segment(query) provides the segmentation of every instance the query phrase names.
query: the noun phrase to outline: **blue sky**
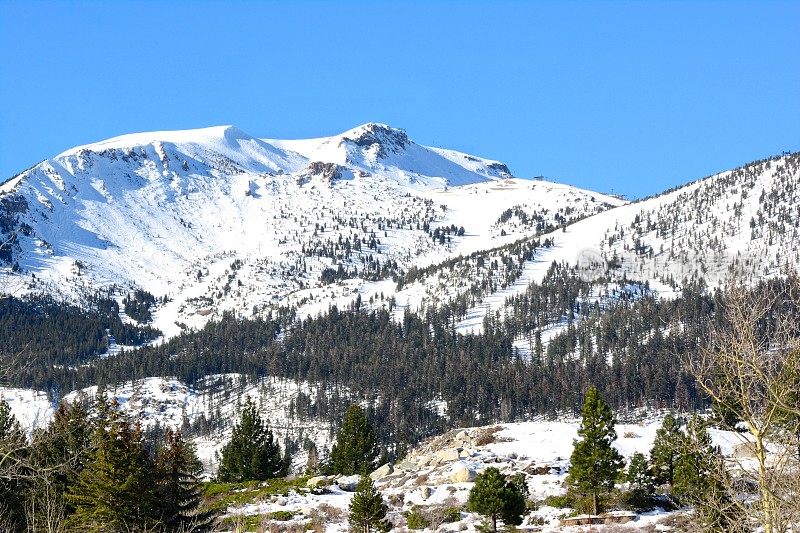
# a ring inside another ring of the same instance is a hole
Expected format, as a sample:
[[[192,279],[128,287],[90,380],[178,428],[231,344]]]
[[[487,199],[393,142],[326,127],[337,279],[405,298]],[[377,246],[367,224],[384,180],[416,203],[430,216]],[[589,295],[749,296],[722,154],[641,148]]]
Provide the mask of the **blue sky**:
[[[331,135],[372,120],[404,128],[415,141],[503,160],[520,177],[539,175],[593,189],[641,196],[784,150],[800,150],[800,2],[572,2],[233,2],[0,2],[0,181],[69,147],[129,132],[234,124],[255,136],[285,138]]]

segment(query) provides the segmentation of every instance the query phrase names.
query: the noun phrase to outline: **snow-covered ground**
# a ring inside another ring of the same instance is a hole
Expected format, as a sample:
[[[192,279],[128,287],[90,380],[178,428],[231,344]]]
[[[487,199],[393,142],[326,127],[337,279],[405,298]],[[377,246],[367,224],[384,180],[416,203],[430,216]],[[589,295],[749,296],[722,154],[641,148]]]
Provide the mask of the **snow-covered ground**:
[[[216,471],[218,460],[217,454],[230,437],[233,423],[238,419],[241,406],[247,397],[251,397],[257,406],[259,413],[272,429],[281,444],[287,436],[302,443],[306,438],[315,444],[322,454],[330,448],[331,432],[330,422],[314,419],[300,419],[292,412],[291,405],[301,392],[315,399],[318,387],[304,383],[299,384],[282,378],[265,378],[254,384],[245,384],[239,374],[208,375],[197,388],[191,388],[178,380],[169,378],[148,378],[104,389],[109,401],[116,401],[120,409],[147,429],[156,425],[178,429],[187,425],[195,425],[203,418],[208,421],[217,421],[217,426],[209,434],[193,438],[206,473],[212,476]],[[8,402],[12,412],[26,430],[46,427],[52,418],[55,409],[44,392],[0,387],[0,397]],[[65,394],[64,400],[70,402],[78,400],[94,400],[98,388],[94,386]],[[302,449],[293,458],[295,466],[299,469],[305,466],[306,454]]]
[[[568,419],[557,421],[537,421],[452,430],[423,444],[410,452],[404,460],[390,468],[385,466],[372,474],[376,486],[390,506],[389,518],[397,527],[405,526],[405,514],[415,507],[425,511],[455,507],[461,509],[460,520],[442,525],[441,531],[474,531],[481,518],[464,510],[474,476],[489,467],[498,468],[504,474],[524,473],[532,500],[540,502],[549,496],[563,494],[570,456],[579,425],[579,420]],[[281,511],[293,513],[295,522],[308,522],[311,516],[326,515],[325,531],[346,531],[346,512],[352,496],[353,478],[311,478],[309,485],[324,487],[324,491],[294,490],[283,496],[276,496],[228,509],[228,516],[261,515],[267,523],[269,514]],[[662,417],[654,414],[638,423],[617,424],[618,438],[614,445],[627,461],[637,451],[648,456]],[[537,510],[529,514],[520,529],[553,532],[571,532],[586,531],[585,527],[562,526],[560,520],[572,511],[541,505]],[[659,530],[675,514],[657,510],[641,514],[631,523],[614,525],[616,531]],[[724,443],[738,438],[734,432],[712,431],[713,440],[726,450]]]
[[[45,291],[76,299],[87,290],[117,285],[122,293],[138,287],[170,300],[155,309],[154,324],[169,338],[188,328],[198,328],[228,310],[247,317],[283,306],[294,306],[302,317],[323,312],[332,304],[346,306],[360,295],[364,305],[385,306],[393,296],[399,313],[445,303],[468,290],[472,280],[435,269],[398,291],[391,279],[411,269],[435,266],[453,258],[503,247],[537,235],[554,243],[537,251],[510,285],[494,283],[474,302],[460,330],[478,331],[486,314],[502,308],[508,297],[541,280],[553,262],[576,264],[588,257],[619,261],[618,275],[649,282],[652,289],[667,297],[674,293],[667,281],[681,282],[686,275],[701,276],[711,285],[722,282],[731,266],[757,278],[777,273],[783,264],[800,264],[800,213],[793,208],[800,200],[800,156],[794,153],[716,175],[641,202],[629,203],[619,198],[548,181],[516,179],[505,163],[416,143],[402,130],[372,122],[332,137],[286,141],[255,138],[232,126],[181,131],[132,134],[70,149],[0,185],[0,208],[15,220],[19,246],[13,255],[22,272],[9,273],[19,291]],[[492,276],[492,271],[464,270],[466,276]],[[378,281],[369,281],[377,266],[382,270]],[[428,232],[446,231],[436,240]],[[487,256],[497,259],[503,250]]]
[[[13,261],[19,263],[24,290],[50,292],[76,298],[86,290],[114,285],[126,292],[136,287],[171,300],[155,309],[154,324],[169,338],[185,328],[197,327],[229,310],[246,316],[288,304],[298,307],[301,314],[314,314],[334,302],[351,302],[358,293],[392,296],[392,283],[365,281],[362,273],[370,261],[399,272],[489,247],[501,246],[536,233],[536,228],[520,221],[519,216],[535,216],[548,223],[587,216],[624,202],[615,198],[555,183],[515,179],[503,163],[456,152],[417,145],[402,130],[368,123],[335,137],[298,141],[258,140],[231,126],[184,131],[133,134],[71,149],[43,162],[0,187],[1,205],[17,219],[19,245]],[[348,269],[348,280],[322,281],[324,270]],[[425,230],[456,229],[438,243]],[[500,216],[512,206],[518,215],[500,223]]]

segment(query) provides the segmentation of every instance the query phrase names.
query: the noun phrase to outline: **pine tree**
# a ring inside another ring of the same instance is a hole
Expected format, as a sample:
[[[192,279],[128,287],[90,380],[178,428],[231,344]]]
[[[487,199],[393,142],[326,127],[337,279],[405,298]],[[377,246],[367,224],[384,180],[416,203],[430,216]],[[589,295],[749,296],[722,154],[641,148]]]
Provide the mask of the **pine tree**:
[[[672,414],[667,414],[664,419],[661,427],[657,430],[653,446],[650,453],[652,471],[655,483],[659,485],[669,484],[671,488],[673,484],[674,478],[675,462],[682,437],[679,424]]]
[[[575,440],[567,482],[571,489],[579,493],[591,495],[593,515],[598,513],[598,495],[612,491],[623,465],[623,458],[612,445],[617,436],[614,428],[615,424],[611,408],[600,396],[596,388],[592,386],[588,389],[582,410],[582,422],[578,433],[582,440]]]
[[[729,484],[728,474],[719,449],[713,445],[703,421],[694,416],[687,425],[687,434],[681,438],[675,465],[673,493],[686,503],[694,505],[697,516],[708,527],[713,530],[727,531],[730,524],[735,518],[735,505],[726,489]]]
[[[22,433],[18,422],[11,411],[10,406],[6,400],[0,397],[0,442],[7,442],[12,439],[17,439]]]
[[[109,405],[101,391],[98,395],[98,419],[91,450],[86,467],[81,471],[75,484],[69,487],[67,500],[76,510],[69,520],[73,528],[96,532],[102,532],[150,527],[160,519],[154,481],[155,473],[154,467],[143,445],[141,427],[133,426],[118,409],[116,403]]]
[[[160,505],[162,506],[162,523],[168,531],[190,531],[202,532],[210,529],[213,515],[200,512],[202,498],[199,477],[202,473],[202,466],[195,453],[194,446],[183,439],[181,433],[167,430],[163,447],[159,450],[156,467],[159,484],[158,492]]]
[[[31,461],[37,470],[37,474],[29,485],[27,495],[30,512],[40,528],[51,530],[62,516],[71,515],[75,509],[64,497],[70,487],[76,483],[79,475],[89,462],[92,445],[92,439],[94,427],[87,408],[79,399],[72,403],[62,402],[55,411],[53,420],[46,430],[37,432],[31,447]],[[49,524],[45,528],[42,524]]]
[[[231,439],[223,449],[217,477],[220,482],[239,482],[247,480],[264,480],[285,475],[287,468],[286,462],[270,428],[266,426],[256,412],[256,406],[248,396],[243,407],[239,423],[234,427]]]
[[[374,462],[378,455],[378,449],[373,429],[366,417],[364,411],[357,405],[353,405],[348,408],[340,431],[337,436],[337,440],[332,449],[330,459],[330,466],[332,473],[346,475],[363,474],[374,470]]]
[[[370,476],[363,475],[360,480],[349,507],[349,522],[351,530],[358,533],[385,532],[391,530],[391,525],[386,518],[388,507],[380,494],[375,488]]]
[[[626,479],[634,491],[637,491],[644,495],[652,494],[654,487],[653,479],[650,470],[646,457],[641,452],[636,452],[631,457],[626,475]]]
[[[497,532],[497,522],[500,518],[507,525],[518,525],[522,523],[522,516],[525,510],[525,500],[519,477],[507,481],[497,468],[490,467],[476,477],[475,483],[468,497],[468,510],[484,515],[492,521],[492,531]]]
[[[23,509],[23,493],[25,487],[21,480],[21,476],[25,474],[21,466],[27,452],[27,443],[24,433],[6,401],[0,397],[0,526],[6,526],[10,528],[21,527],[24,522]]]

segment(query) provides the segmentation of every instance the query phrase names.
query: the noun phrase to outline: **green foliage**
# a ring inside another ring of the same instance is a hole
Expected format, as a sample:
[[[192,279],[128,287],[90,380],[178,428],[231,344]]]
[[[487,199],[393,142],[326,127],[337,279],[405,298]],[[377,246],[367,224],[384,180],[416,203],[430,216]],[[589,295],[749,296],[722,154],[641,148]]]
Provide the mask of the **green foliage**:
[[[133,294],[133,298],[129,295],[124,298],[123,303],[123,307],[126,314],[131,318],[140,323],[150,322],[152,318],[150,308],[155,302],[155,297],[150,293],[141,289],[136,289]]]
[[[709,529],[726,531],[737,519],[736,506],[726,488],[729,484],[729,474],[724,464],[723,458],[718,448],[713,446],[704,422],[695,416],[688,422],[686,434],[681,440],[675,466],[673,493],[684,503],[694,506],[697,518]]]
[[[411,510],[406,514],[407,524],[408,529],[416,530],[419,529],[425,529],[429,524],[426,518],[417,506],[413,506]]]
[[[272,520],[281,521],[288,521],[293,519],[294,513],[290,511],[285,511],[281,510],[279,511],[274,511],[267,516]]]
[[[580,494],[588,494],[592,496],[593,504],[593,515],[598,513],[598,496],[612,490],[624,464],[622,457],[611,444],[617,437],[614,427],[615,423],[611,409],[602,399],[595,387],[591,387],[587,392],[582,411],[582,422],[578,432],[581,439],[575,441],[567,483],[570,489]]]
[[[444,522],[447,523],[457,522],[461,520],[461,510],[457,507],[448,507],[444,512]]]
[[[0,400],[0,511],[13,510],[13,516],[0,516],[0,526],[22,531],[59,530],[101,532],[159,530],[165,533],[189,530],[200,532],[210,530],[212,515],[201,511],[202,495],[199,490],[200,465],[192,449],[178,433],[167,432],[163,447],[146,441],[138,424],[133,424],[120,410],[116,402],[109,403],[101,388],[96,399],[96,415],[92,418],[85,402],[63,403],[56,409],[52,423],[44,430],[37,430],[31,442],[27,441],[16,423],[11,423],[6,405]],[[9,477],[3,465],[21,464],[20,479]],[[3,461],[10,449],[16,455],[13,462]]]
[[[38,383],[48,374],[53,375],[46,368],[79,366],[107,350],[107,330],[120,344],[139,345],[157,337],[161,332],[148,326],[134,326],[123,323],[119,317],[119,305],[109,295],[99,293],[88,298],[83,307],[60,302],[45,296],[28,296],[21,298],[10,296],[0,298],[0,355],[18,353],[24,346],[26,365],[17,372],[16,383],[27,387],[37,383],[44,389],[51,389],[52,383]]]
[[[506,525],[518,525],[522,523],[522,519],[526,506],[524,496],[519,486],[519,479],[513,480],[506,480],[497,468],[490,467],[476,477],[474,485],[468,497],[468,509],[473,512],[477,512],[491,520],[492,530],[496,532],[498,519],[502,520]]]
[[[664,419],[661,427],[657,430],[653,446],[650,452],[651,464],[652,472],[655,483],[661,485],[666,484],[672,486],[674,479],[675,463],[682,437],[679,424],[672,414],[667,414]]]
[[[14,475],[19,473],[15,465],[25,458],[27,442],[18,422],[11,411],[9,405],[4,399],[0,398],[0,525],[4,524],[10,527],[20,527],[24,524],[22,492],[25,485]]]
[[[654,483],[646,457],[641,452],[637,452],[632,455],[626,474],[626,480],[630,485],[632,490],[639,491],[645,494],[652,494],[654,490]]]
[[[346,475],[363,474],[371,472],[375,466],[375,460],[379,454],[373,429],[364,412],[358,405],[351,405],[347,411],[342,425],[330,455],[330,468],[332,473]]]
[[[634,489],[626,491],[621,491],[617,494],[613,495],[612,503],[621,508],[639,512],[651,510],[657,506],[668,507],[667,503],[657,499],[654,495],[638,489]]]
[[[223,449],[217,479],[222,482],[239,482],[249,480],[264,480],[286,475],[288,468],[287,458],[282,457],[280,448],[276,441],[272,432],[263,422],[257,413],[255,404],[248,395],[243,407],[239,423],[234,427],[231,439]]]
[[[504,320],[488,317],[489,327],[481,334],[461,335],[448,326],[465,314],[479,294],[467,294],[452,303],[428,309],[424,314],[408,313],[399,324],[388,309],[365,310],[331,308],[328,314],[300,321],[290,309],[279,309],[269,316],[245,319],[228,312],[199,331],[189,331],[164,343],[98,361],[85,347],[77,352],[70,323],[40,330],[31,324],[19,333],[9,326],[14,342],[2,343],[4,329],[0,328],[0,347],[7,353],[48,332],[37,346],[43,357],[31,358],[31,365],[12,378],[16,386],[66,391],[103,382],[118,383],[145,376],[173,376],[202,390],[202,376],[239,371],[251,381],[267,375],[331,385],[319,398],[306,398],[296,406],[298,419],[311,417],[331,421],[339,419],[349,402],[371,399],[370,415],[379,443],[387,447],[396,442],[415,443],[452,426],[474,425],[477,419],[510,420],[523,415],[573,409],[582,401],[576,391],[585,390],[591,382],[602,383],[610,405],[620,406],[652,400],[687,408],[703,404],[678,360],[683,356],[698,349],[715,302],[699,286],[691,285],[675,300],[663,301],[648,295],[633,299],[621,297],[604,310],[582,302],[581,297],[594,288],[569,268],[557,265],[541,280],[510,300],[510,313]],[[541,356],[525,360],[514,356],[513,340],[543,329],[571,314],[580,317],[541,348]],[[103,344],[105,329],[95,320],[89,348]],[[446,418],[430,411],[428,401],[438,397],[448,405]],[[517,257],[511,266],[497,260],[498,268],[519,268]],[[3,317],[12,323],[19,316],[12,311]],[[347,387],[347,397],[338,394],[336,387]],[[500,391],[508,391],[507,401],[501,401]]]
[[[575,508],[575,495],[568,492],[568,493],[561,495],[552,495],[547,497],[543,500],[543,504],[547,506],[558,508]]]
[[[86,467],[79,474],[75,484],[69,487],[67,497],[70,504],[74,506],[75,512],[70,518],[70,525],[77,529],[100,532],[112,529],[120,530],[153,526],[160,517],[153,466],[144,448],[140,428],[131,424],[114,406],[108,404],[101,392],[98,396],[98,419]]]
[[[371,479],[367,476],[362,476],[349,507],[349,523],[351,530],[357,533],[384,532],[391,530],[391,525],[386,518],[388,507],[380,494],[375,488]]]
[[[7,442],[18,439],[22,433],[18,422],[11,411],[10,405],[2,398],[0,398],[0,442]]]
[[[300,492],[305,487],[308,477],[299,477],[294,479],[280,478],[275,478],[264,481],[251,481],[236,483],[206,482],[201,485],[203,497],[206,502],[206,506],[208,510],[218,514],[226,511],[228,507],[239,506],[260,501],[270,496],[279,495],[287,496],[290,491]]]
[[[199,479],[202,473],[202,466],[195,453],[194,446],[184,440],[180,432],[175,433],[168,429],[165,438],[165,443],[159,451],[156,464],[156,474],[159,481],[158,500],[161,510],[161,522],[167,530],[180,531],[190,530],[198,532],[209,530],[213,520],[213,514],[209,512],[198,512],[202,502],[201,486]]]

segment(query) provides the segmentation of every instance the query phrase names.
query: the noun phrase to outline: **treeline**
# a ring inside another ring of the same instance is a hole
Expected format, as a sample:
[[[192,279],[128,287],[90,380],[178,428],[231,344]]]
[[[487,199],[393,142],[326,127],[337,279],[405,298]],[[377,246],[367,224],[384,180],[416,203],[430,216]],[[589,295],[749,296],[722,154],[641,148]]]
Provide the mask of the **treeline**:
[[[308,413],[324,419],[336,419],[353,399],[366,399],[374,405],[371,415],[382,431],[381,442],[413,442],[448,427],[526,418],[532,415],[578,410],[582,393],[592,382],[604,390],[616,408],[646,405],[694,407],[703,404],[682,367],[681,354],[696,347],[702,333],[702,323],[712,315],[715,301],[693,287],[672,302],[659,302],[650,297],[614,303],[605,313],[596,312],[581,321],[573,320],[544,347],[537,341],[528,355],[514,347],[515,336],[536,324],[548,323],[574,309],[586,288],[563,271],[543,283],[556,285],[537,289],[552,296],[530,299],[521,311],[499,322],[488,320],[484,334],[459,334],[453,314],[446,307],[427,311],[422,317],[408,312],[399,323],[385,310],[362,311],[357,304],[345,311],[332,307],[326,315],[290,323],[287,316],[245,320],[228,313],[198,332],[185,333],[158,347],[147,347],[77,367],[36,365],[19,371],[14,384],[50,391],[67,391],[96,384],[113,384],[151,376],[175,376],[188,384],[202,387],[202,378],[210,374],[240,373],[252,382],[264,376],[276,376],[319,384],[319,395],[342,398],[338,403],[320,398],[303,398],[309,405],[297,406],[298,417]],[[440,414],[435,405],[447,406]]]
[[[31,373],[37,375],[28,378],[40,382],[46,378],[49,368],[64,366],[77,366],[92,360],[107,350],[110,334],[118,343],[128,345],[139,345],[160,336],[161,332],[149,326],[133,326],[122,322],[119,317],[119,304],[103,293],[88,297],[82,307],[58,301],[48,296],[35,295],[19,298],[8,296],[0,298],[0,354],[5,357],[19,356]]]

